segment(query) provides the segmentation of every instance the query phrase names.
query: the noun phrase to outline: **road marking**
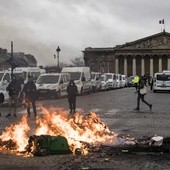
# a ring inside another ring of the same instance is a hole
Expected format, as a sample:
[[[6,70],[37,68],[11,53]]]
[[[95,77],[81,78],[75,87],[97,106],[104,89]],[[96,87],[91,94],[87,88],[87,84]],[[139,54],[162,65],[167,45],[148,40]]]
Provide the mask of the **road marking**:
[[[112,109],[108,111],[104,114],[110,115],[114,115],[120,110],[118,109]]]

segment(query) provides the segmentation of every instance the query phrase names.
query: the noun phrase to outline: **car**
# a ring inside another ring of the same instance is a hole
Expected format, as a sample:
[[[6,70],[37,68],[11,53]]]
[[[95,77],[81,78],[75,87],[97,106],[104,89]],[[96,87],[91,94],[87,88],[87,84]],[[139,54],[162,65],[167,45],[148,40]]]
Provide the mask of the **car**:
[[[134,77],[135,76],[131,76],[127,78],[127,86],[130,87],[135,87],[135,85],[133,81]]]

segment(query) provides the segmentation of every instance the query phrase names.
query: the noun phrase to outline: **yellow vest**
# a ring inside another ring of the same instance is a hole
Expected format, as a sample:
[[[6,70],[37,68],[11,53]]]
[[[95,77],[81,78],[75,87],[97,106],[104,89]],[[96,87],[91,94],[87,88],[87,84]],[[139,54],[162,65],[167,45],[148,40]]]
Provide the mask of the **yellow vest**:
[[[135,76],[133,80],[134,83],[138,83],[139,81],[139,77],[137,76]]]

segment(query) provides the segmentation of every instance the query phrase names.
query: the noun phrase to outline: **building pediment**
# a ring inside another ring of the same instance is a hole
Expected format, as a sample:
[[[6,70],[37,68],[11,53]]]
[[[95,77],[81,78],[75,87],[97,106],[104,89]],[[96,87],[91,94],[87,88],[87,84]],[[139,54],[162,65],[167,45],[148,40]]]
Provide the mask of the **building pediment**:
[[[118,49],[170,49],[170,34],[166,32],[162,32],[162,33],[157,34],[144,38],[131,42],[124,44],[120,46],[118,46]]]

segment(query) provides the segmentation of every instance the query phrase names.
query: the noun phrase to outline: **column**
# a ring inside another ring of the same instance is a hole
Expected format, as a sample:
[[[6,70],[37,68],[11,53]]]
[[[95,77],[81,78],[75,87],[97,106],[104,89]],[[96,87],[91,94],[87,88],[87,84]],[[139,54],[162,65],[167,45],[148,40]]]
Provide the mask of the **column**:
[[[162,72],[162,58],[163,57],[159,56],[159,72]]]
[[[118,74],[119,72],[119,62],[117,56],[115,59],[115,73]]]
[[[124,75],[127,75],[127,57],[125,55],[124,60]]]
[[[154,57],[150,56],[150,76],[153,77],[153,58]]]
[[[145,63],[144,56],[142,56],[141,63],[141,75],[144,76],[145,74]]]
[[[170,70],[170,57],[168,55],[167,64],[167,70]]]
[[[133,69],[132,72],[135,77],[136,73],[136,59],[134,55],[133,60],[133,64],[132,62],[133,66],[132,65]]]

